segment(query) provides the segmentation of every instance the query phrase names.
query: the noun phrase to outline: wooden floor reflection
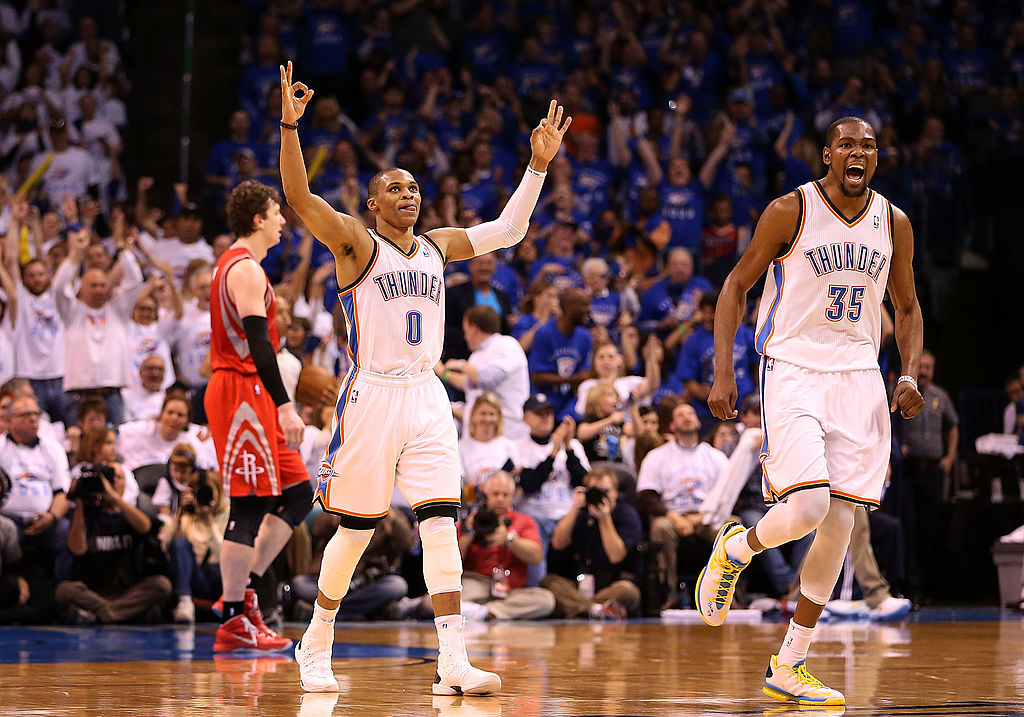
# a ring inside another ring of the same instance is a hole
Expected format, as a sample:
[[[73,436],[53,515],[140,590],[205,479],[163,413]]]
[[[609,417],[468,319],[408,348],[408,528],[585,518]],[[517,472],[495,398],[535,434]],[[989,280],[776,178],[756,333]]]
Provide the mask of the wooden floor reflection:
[[[430,623],[349,627],[338,631],[334,665],[343,689],[338,695],[302,695],[291,657],[211,660],[212,628],[206,625],[194,630],[54,628],[23,632],[0,630],[0,674],[0,715],[201,715],[205,717],[387,715],[442,717],[505,717],[611,715],[801,715],[842,713],[792,710],[760,693],[764,670],[783,633],[783,623],[731,625],[715,630],[700,625],[647,623],[558,623],[492,624],[471,629],[470,650],[476,665],[499,672],[506,683],[501,695],[491,698],[442,698],[429,695],[436,641]],[[896,625],[849,623],[821,625],[809,665],[818,678],[847,693],[849,715],[976,715],[1024,717],[1024,621],[1015,618],[985,622],[912,622]],[[300,627],[284,631],[297,639]]]

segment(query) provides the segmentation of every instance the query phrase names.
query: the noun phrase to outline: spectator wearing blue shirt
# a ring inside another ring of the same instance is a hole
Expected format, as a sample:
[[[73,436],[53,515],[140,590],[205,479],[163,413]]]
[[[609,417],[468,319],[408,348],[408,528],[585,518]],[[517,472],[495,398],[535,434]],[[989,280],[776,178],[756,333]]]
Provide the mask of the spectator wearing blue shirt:
[[[577,259],[575,253],[575,244],[577,229],[576,224],[569,222],[559,222],[553,226],[546,240],[546,253],[530,264],[529,279],[531,283],[538,279],[543,279],[556,285],[559,290],[583,287],[582,279],[577,270]]]
[[[239,90],[239,98],[242,106],[251,116],[258,116],[266,110],[265,104],[269,88],[280,84],[279,67],[282,57],[280,44],[275,37],[265,34],[260,36],[257,42],[257,63],[245,68]]]
[[[548,61],[545,55],[540,41],[534,37],[526,37],[523,42],[522,51],[522,59],[513,65],[511,72],[511,76],[515,84],[517,94],[522,98],[549,96],[552,89],[561,79],[562,73],[558,66]]]
[[[574,138],[575,157],[571,158],[573,172],[572,177],[573,189],[576,195],[580,211],[586,214],[591,222],[595,221],[602,211],[608,207],[610,199],[609,190],[616,178],[616,172],[611,163],[599,155],[600,142],[597,135],[589,132],[583,132]]]
[[[642,332],[657,331],[662,338],[692,318],[697,308],[701,295],[713,288],[706,278],[694,275],[694,261],[691,253],[683,248],[675,248],[669,252],[666,264],[666,278],[653,284],[643,295],[638,323]]]
[[[228,138],[217,142],[210,151],[206,168],[206,175],[207,191],[216,197],[231,187],[232,183],[231,177],[236,153],[240,148],[247,148],[255,151],[259,151],[259,146],[250,140],[251,119],[245,109],[239,108],[232,112],[228,122],[229,134]]]
[[[624,308],[623,303],[623,298],[620,293],[609,288],[609,282],[611,275],[609,264],[604,259],[597,257],[592,257],[585,260],[582,265],[582,275],[585,289],[590,296],[590,315],[594,326],[604,328],[611,336],[617,328]],[[627,320],[631,323],[631,317],[627,315]]]
[[[718,292],[712,291],[703,294],[699,303],[700,323],[686,341],[677,358],[675,369],[668,379],[670,389],[680,393],[685,389],[705,430],[714,422],[707,402],[714,376],[714,323]],[[747,395],[757,390],[754,373],[758,358],[754,346],[754,333],[751,327],[744,324],[739,327],[734,343],[733,360],[737,383],[739,403]]]
[[[461,51],[462,59],[471,70],[475,81],[489,86],[501,71],[506,68],[509,55],[506,34],[495,27],[494,16],[494,6],[490,3],[482,3],[473,22],[469,26],[470,31],[462,44]]]
[[[546,394],[555,412],[556,421],[572,414],[576,400],[575,389],[590,376],[592,341],[589,331],[585,328],[589,315],[589,298],[585,292],[579,289],[569,289],[562,293],[560,300],[561,315],[547,323],[537,330],[528,359],[533,391]]]
[[[557,287],[543,279],[536,279],[530,286],[521,306],[522,312],[512,328],[511,335],[519,341],[525,352],[530,352],[537,331],[560,313],[559,302],[559,291]]]
[[[312,0],[304,6],[301,14],[302,20],[299,43],[299,54],[308,85],[317,89],[324,96],[332,94],[343,97],[347,94],[350,55],[356,50],[349,29],[356,26],[354,18],[346,17],[343,11],[334,0]]]

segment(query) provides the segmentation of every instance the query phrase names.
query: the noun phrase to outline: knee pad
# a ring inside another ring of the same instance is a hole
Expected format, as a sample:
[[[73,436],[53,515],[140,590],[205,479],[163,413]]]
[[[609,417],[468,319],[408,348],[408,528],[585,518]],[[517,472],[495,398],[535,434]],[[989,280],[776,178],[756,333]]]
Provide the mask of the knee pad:
[[[267,511],[267,499],[259,496],[231,497],[228,522],[224,536],[224,540],[252,547],[263,519]]]
[[[423,551],[423,573],[428,592],[431,596],[441,593],[461,591],[462,564],[454,518],[450,517],[431,517],[419,523],[419,530]]]
[[[330,600],[341,600],[348,591],[350,581],[356,565],[369,543],[373,534],[373,530],[354,530],[341,526],[324,549],[318,583],[319,590]]]
[[[307,480],[283,490],[272,513],[293,528],[302,523],[312,508],[313,495],[312,486]]]

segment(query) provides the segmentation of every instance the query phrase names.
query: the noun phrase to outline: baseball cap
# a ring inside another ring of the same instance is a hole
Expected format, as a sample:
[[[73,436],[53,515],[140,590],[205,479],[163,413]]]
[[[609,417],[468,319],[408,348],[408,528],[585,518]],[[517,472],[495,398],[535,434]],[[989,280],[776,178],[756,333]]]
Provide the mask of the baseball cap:
[[[732,90],[729,95],[729,102],[744,102],[750,104],[754,103],[753,102],[752,94],[749,88],[745,87],[739,87]]]
[[[525,402],[523,407],[524,411],[530,411],[536,413],[540,413],[549,410],[553,410],[553,407],[548,398],[544,393],[537,393],[530,396]]]
[[[189,202],[184,205],[181,210],[180,215],[187,215],[200,216],[200,210],[198,206],[195,202]]]
[[[196,459],[196,455],[195,451],[190,444],[184,443],[179,443],[174,448],[169,459],[169,463],[174,465],[185,466],[189,468],[195,468]]]

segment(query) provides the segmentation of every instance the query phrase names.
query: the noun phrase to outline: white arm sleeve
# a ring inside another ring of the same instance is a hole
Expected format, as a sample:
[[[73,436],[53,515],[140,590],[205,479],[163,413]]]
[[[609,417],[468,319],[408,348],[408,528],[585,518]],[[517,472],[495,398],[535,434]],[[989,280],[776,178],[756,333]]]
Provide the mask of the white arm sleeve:
[[[498,218],[466,229],[467,235],[477,257],[501,248],[511,247],[523,239],[527,233],[530,218],[538,200],[546,173],[541,173],[527,167],[520,184],[511,197]]]

